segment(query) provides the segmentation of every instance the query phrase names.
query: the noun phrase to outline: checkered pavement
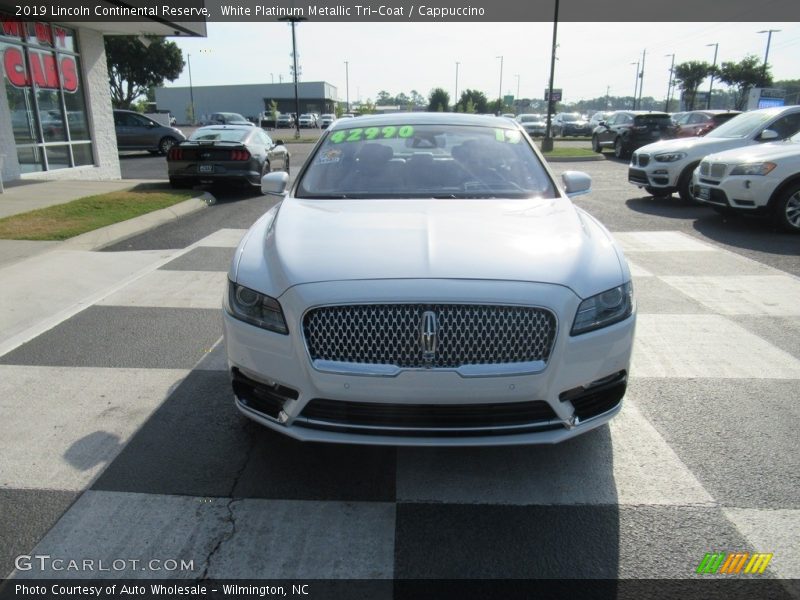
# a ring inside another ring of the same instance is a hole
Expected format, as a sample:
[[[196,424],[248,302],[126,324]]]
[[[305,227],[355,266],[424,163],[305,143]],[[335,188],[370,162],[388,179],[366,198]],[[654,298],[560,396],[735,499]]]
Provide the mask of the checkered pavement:
[[[1,566],[8,574],[18,553],[101,559],[181,559],[193,562],[193,570],[174,572],[113,571],[113,577],[248,578],[689,578],[706,552],[747,550],[775,553],[766,576],[800,579],[800,463],[796,449],[800,363],[800,280],[678,232],[629,232],[616,234],[631,264],[639,314],[630,385],[623,410],[608,426],[558,446],[454,449],[381,448],[301,444],[244,420],[233,407],[222,342],[219,309],[229,259],[244,230],[226,229],[179,251],[165,251],[144,270],[59,324],[0,356],[0,502]],[[19,571],[17,577],[86,577],[86,573]]]

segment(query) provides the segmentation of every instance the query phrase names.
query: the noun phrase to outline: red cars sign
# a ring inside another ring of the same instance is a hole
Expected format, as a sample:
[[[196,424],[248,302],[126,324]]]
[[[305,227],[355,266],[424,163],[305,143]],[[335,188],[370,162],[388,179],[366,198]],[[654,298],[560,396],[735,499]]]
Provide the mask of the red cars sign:
[[[6,76],[11,85],[21,88],[33,85],[41,89],[62,89],[67,92],[75,92],[78,88],[78,77],[76,59],[71,56],[59,56],[58,59],[62,77],[60,84],[55,55],[51,52],[41,52],[31,49],[29,53],[30,61],[30,73],[27,72],[22,48],[7,46],[3,56],[3,63]]]

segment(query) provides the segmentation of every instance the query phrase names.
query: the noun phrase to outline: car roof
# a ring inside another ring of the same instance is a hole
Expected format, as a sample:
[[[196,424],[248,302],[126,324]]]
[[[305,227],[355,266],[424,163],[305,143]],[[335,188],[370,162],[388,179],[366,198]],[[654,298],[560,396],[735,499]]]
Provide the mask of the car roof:
[[[512,124],[517,125],[515,121],[503,117],[476,115],[461,113],[423,112],[415,112],[413,113],[394,113],[386,115],[375,115],[361,116],[343,120],[337,120],[328,130],[345,129],[362,126],[366,127],[371,126],[379,127],[393,125],[463,125],[493,127]]]

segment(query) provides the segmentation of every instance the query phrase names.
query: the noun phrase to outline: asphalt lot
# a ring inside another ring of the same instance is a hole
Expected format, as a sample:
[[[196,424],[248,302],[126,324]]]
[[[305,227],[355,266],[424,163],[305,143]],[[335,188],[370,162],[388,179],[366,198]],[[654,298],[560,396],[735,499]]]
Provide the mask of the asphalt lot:
[[[228,265],[243,231],[275,201],[258,193],[212,189],[217,204],[91,255],[120,262],[136,259],[137,276],[123,281],[0,358],[0,454],[3,458],[0,524],[0,575],[8,574],[18,553],[101,559],[177,558],[195,561],[188,572],[168,573],[169,578],[356,579],[390,583],[359,596],[351,590],[334,598],[438,597],[430,581],[414,589],[419,580],[472,578],[501,579],[556,578],[645,580],[650,587],[627,590],[618,597],[711,598],[796,598],[800,576],[800,461],[796,448],[800,373],[799,240],[752,219],[724,220],[712,211],[673,200],[642,198],[625,180],[627,165],[608,156],[602,161],[553,164],[555,171],[584,170],[594,178],[593,193],[574,199],[615,234],[632,264],[639,315],[631,379],[622,412],[607,426],[555,447],[444,449],[337,446],[297,443],[242,418],[234,409],[221,333],[220,306]],[[691,577],[706,552],[771,552],[776,555],[761,587],[728,587],[721,578],[707,578],[706,587],[675,590],[672,586]],[[130,155],[121,160],[125,177],[165,178],[163,157]],[[292,145],[294,173],[311,145]],[[162,577],[129,569],[122,576]],[[49,570],[44,576],[87,576]],[[584,588],[566,597],[589,597]]]

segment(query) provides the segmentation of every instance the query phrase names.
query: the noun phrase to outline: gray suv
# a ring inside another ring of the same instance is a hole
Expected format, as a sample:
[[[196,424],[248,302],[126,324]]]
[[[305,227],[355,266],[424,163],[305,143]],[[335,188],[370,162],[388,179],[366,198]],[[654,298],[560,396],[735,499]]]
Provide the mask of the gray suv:
[[[182,141],[186,140],[186,136],[177,128],[165,126],[139,113],[133,111],[114,109],[115,128],[118,150],[122,151],[133,150],[146,150],[154,154],[166,154],[173,145]]]

